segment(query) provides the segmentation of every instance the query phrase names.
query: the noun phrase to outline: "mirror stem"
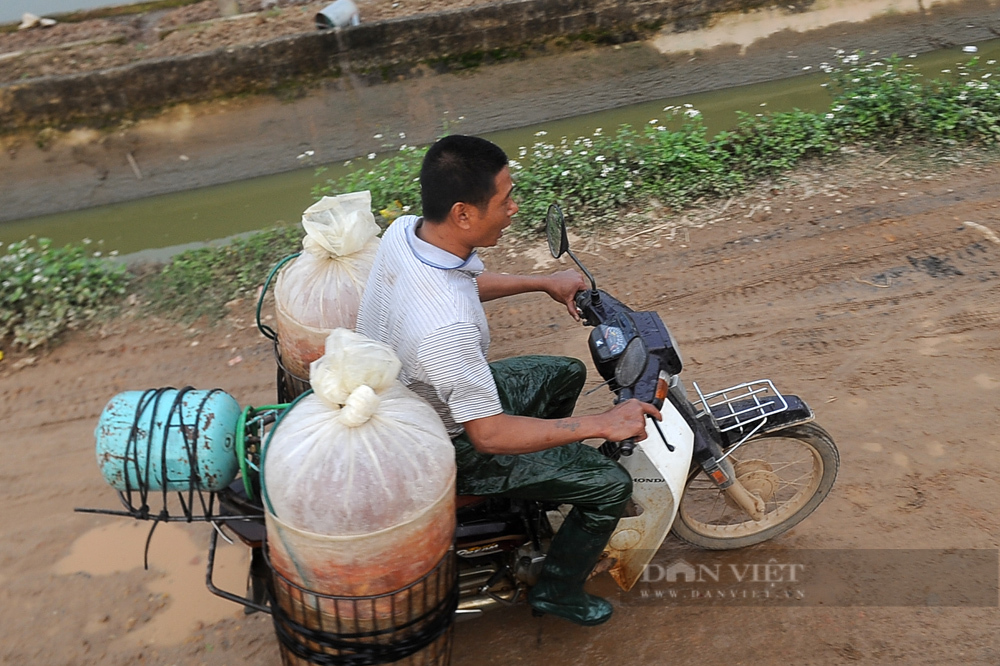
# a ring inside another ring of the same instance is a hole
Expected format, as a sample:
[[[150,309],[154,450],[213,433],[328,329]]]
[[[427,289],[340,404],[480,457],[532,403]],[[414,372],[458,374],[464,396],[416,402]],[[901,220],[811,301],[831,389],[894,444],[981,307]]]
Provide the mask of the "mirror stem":
[[[566,252],[586,276],[589,280],[591,285],[591,301],[594,303],[600,303],[600,295],[597,289],[595,280],[588,270],[584,266],[571,250],[567,249]]]

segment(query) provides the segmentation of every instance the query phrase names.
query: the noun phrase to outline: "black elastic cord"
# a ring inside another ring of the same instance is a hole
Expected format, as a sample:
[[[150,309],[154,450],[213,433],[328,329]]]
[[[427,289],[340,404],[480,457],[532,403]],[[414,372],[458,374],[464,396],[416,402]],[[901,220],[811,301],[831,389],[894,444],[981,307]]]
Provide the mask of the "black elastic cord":
[[[189,386],[179,390],[171,387],[147,390],[140,396],[126,443],[122,468],[124,478],[125,492],[119,492],[120,499],[131,515],[138,519],[149,520],[151,516],[149,502],[151,467],[153,453],[154,431],[158,419],[161,401],[168,391],[177,391],[170,408],[163,417],[163,430],[160,445],[160,476],[158,480],[162,498],[162,505],[153,522],[145,543],[144,556],[144,567],[148,570],[148,553],[153,534],[158,524],[170,519],[168,504],[170,479],[167,468],[167,448],[171,429],[176,428],[180,432],[189,467],[187,491],[177,491],[182,513],[188,523],[194,520],[195,492],[204,516],[210,519],[214,508],[214,495],[206,501],[198,463],[198,444],[202,433],[200,428],[204,411],[210,398],[222,390],[216,389],[206,392],[195,412],[195,423],[188,427],[184,420],[183,403],[186,395],[195,389]],[[140,427],[142,415],[150,408],[148,424],[144,430]],[[140,467],[139,452],[141,447],[145,447],[145,464]],[[134,488],[129,473],[130,464],[134,471],[136,484]],[[137,493],[139,502],[138,508],[133,501],[133,493]]]

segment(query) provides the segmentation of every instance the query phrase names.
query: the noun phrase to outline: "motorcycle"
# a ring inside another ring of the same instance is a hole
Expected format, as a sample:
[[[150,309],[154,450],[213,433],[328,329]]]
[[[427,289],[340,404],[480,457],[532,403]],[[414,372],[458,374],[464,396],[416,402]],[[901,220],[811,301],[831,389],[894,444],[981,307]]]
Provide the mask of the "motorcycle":
[[[779,393],[770,380],[758,380],[707,393],[694,383],[696,398],[690,401],[680,379],[683,363],[675,341],[657,312],[636,312],[597,286],[591,274],[571,251],[561,208],[553,203],[546,217],[547,244],[554,259],[567,254],[587,277],[592,288],[578,293],[574,301],[585,325],[592,327],[588,343],[596,368],[618,403],[634,397],[660,408],[663,421],[647,418],[644,441],[605,442],[599,450],[622,465],[633,476],[633,496],[597,568],[605,568],[624,591],[631,589],[669,533],[697,547],[719,550],[741,548],[774,538],[798,524],[817,508],[833,487],[839,467],[839,453],[831,436],[814,421],[814,413],[800,397]],[[458,496],[455,542],[459,576],[459,597],[456,619],[466,619],[523,601],[543,566],[546,547],[561,521],[558,505],[494,497]],[[217,532],[210,543],[208,582],[211,591],[258,610],[268,610],[263,603],[267,568],[261,549],[264,544],[264,526],[255,520],[224,523],[254,549],[247,598],[220,591],[211,582]],[[237,486],[218,494],[224,514],[234,517],[261,514],[261,509]]]
[[[633,495],[596,569],[607,570],[625,592],[635,585],[668,534],[703,549],[726,550],[758,544],[788,531],[812,513],[832,490],[839,467],[839,453],[831,436],[814,421],[813,411],[799,396],[780,393],[768,378],[706,393],[694,382],[694,399],[690,399],[680,378],[684,363],[673,337],[657,312],[636,312],[596,285],[592,275],[570,249],[564,218],[558,204],[551,204],[546,219],[547,244],[554,259],[567,255],[584,273],[591,287],[576,294],[575,303],[585,325],[590,326],[589,347],[595,366],[617,402],[634,398],[653,404],[661,411],[662,421],[646,418],[646,437],[641,441],[604,442],[599,451],[620,463],[633,477]],[[211,593],[243,605],[246,612],[270,612],[265,530],[258,475],[261,448],[269,428],[286,408],[289,388],[304,384],[285,374],[277,354],[279,405],[242,410],[234,437],[240,477],[229,486],[200,499],[201,515],[194,515],[193,484],[186,500],[180,497],[185,516],[170,516],[165,508],[155,517],[148,511],[148,491],[140,493],[141,507],[134,506],[131,488],[119,493],[126,511],[88,510],[155,520],[205,520],[215,525],[209,543],[206,583]],[[478,617],[487,611],[520,603],[542,570],[547,546],[563,518],[556,504],[495,497],[458,496],[455,550],[458,566],[457,620]],[[229,533],[251,548],[247,593],[241,595],[218,588],[214,582],[214,565],[219,536]]]

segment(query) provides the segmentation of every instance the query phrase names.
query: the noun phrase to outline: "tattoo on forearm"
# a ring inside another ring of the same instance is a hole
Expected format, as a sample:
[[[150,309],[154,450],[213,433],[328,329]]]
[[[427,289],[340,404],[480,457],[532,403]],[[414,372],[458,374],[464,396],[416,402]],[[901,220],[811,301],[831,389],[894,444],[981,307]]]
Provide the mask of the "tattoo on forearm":
[[[567,430],[571,432],[574,432],[578,430],[581,424],[578,419],[563,419],[555,423],[555,427],[559,429]]]

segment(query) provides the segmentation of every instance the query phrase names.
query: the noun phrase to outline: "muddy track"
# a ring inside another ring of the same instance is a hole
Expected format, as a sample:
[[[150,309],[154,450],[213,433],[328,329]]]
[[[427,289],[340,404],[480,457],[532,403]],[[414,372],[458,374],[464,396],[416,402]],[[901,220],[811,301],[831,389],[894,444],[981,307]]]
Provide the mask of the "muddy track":
[[[898,169],[872,172],[877,156],[850,172],[851,163],[796,175],[797,181],[712,205],[700,217],[718,221],[703,227],[633,236],[635,229],[610,230],[582,243],[580,255],[602,286],[634,307],[658,310],[671,329],[686,360],[684,376],[710,390],[765,376],[807,400],[842,450],[841,474],[830,498],[806,522],[767,545],[769,556],[787,556],[801,549],[998,548],[1000,511],[1000,246],[987,232],[1000,233],[1000,212],[995,201],[1000,171],[991,164],[927,178]],[[92,545],[101,560],[123,559],[117,573],[73,573],[59,568],[80,541],[119,524],[112,519],[73,515],[72,506],[116,506],[114,495],[100,480],[93,458],[93,427],[104,403],[118,391],[165,386],[223,387],[245,405],[273,401],[274,369],[270,346],[251,326],[251,303],[241,303],[216,328],[124,319],[71,340],[18,372],[11,367],[25,357],[14,353],[0,365],[0,418],[5,424],[0,484],[5,513],[0,546],[0,662],[15,664],[242,664],[254,666],[277,663],[270,621],[226,608],[205,615],[209,597],[202,586],[205,528],[158,533],[152,544],[153,571],[141,571],[143,528],[126,547],[117,531]],[[598,578],[593,584],[619,606],[609,626],[584,630],[547,617],[537,621],[522,606],[457,626],[454,665],[508,664],[817,663],[998,663],[997,608],[815,606],[775,607],[639,605]],[[487,304],[493,333],[492,357],[549,352],[587,358],[586,333],[544,297],[528,296]],[[537,243],[510,242],[484,253],[488,267],[508,271],[555,270]],[[593,372],[577,411],[604,410],[610,399]],[[669,539],[664,552],[690,559],[696,550]],[[183,556],[169,549],[173,542],[188,544]],[[60,640],[46,640],[37,630],[42,616],[47,634]]]

